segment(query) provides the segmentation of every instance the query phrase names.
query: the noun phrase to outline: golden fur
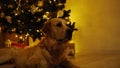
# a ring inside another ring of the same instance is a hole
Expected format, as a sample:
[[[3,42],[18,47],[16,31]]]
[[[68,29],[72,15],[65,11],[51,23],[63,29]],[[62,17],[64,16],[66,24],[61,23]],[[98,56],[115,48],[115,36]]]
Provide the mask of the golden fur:
[[[14,63],[13,67],[15,66],[17,68],[77,68],[71,63],[72,62],[68,60],[68,56],[67,56],[68,51],[69,47],[68,49],[69,44],[67,39],[66,38],[66,31],[70,29],[70,28],[66,26],[66,21],[62,19],[58,18],[54,18],[46,22],[45,28],[44,26],[42,30],[45,34],[45,37],[41,39],[40,43],[39,44],[32,47],[27,47],[23,49],[17,48],[6,48],[0,49],[0,62],[1,66],[4,62],[11,60],[12,60],[13,65]],[[6,68],[13,68],[11,67],[7,67],[7,66],[6,64]]]

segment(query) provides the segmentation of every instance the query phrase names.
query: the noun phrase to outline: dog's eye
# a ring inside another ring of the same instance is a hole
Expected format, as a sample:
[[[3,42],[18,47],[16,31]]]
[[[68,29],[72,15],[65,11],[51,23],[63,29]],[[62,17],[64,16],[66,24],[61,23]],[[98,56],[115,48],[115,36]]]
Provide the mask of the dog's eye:
[[[55,26],[60,27],[62,27],[62,23],[60,22]]]

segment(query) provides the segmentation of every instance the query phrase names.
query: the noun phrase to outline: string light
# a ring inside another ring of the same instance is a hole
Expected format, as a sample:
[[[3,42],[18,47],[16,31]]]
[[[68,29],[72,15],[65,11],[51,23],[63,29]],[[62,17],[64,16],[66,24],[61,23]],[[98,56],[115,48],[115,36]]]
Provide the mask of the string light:
[[[14,28],[10,31],[15,32],[16,30],[16,28]]]
[[[5,17],[5,13],[1,12],[0,15],[1,18],[4,18]]]
[[[2,7],[1,6],[0,4],[0,11]]]
[[[6,0],[4,1],[5,0],[0,0],[0,11],[1,9],[0,15],[0,19],[1,17],[0,22],[1,20],[0,25],[1,23],[3,26],[3,27],[5,26],[5,28],[1,29],[5,32],[14,33],[18,34],[18,39],[20,34],[21,35],[27,34],[27,33],[28,31],[31,37],[37,39],[35,38],[39,38],[43,36],[39,34],[41,31],[35,29],[41,29],[44,25],[45,22],[50,19],[56,17],[58,17],[58,14],[57,15],[58,10],[64,10],[64,7],[63,7],[66,1],[66,0],[39,0],[24,0],[26,1],[20,0],[10,0],[8,3]],[[64,18],[68,16],[68,13],[62,14],[63,15],[59,15],[60,18]],[[26,36],[27,37],[29,35],[26,35]],[[5,24],[4,26],[3,24]],[[23,38],[25,38],[24,36]],[[38,26],[39,25],[41,26]]]
[[[15,17],[16,16],[19,14],[15,13]]]
[[[49,1],[49,3],[52,3],[52,1]]]
[[[11,16],[6,16],[6,20],[10,23],[12,23]]]
[[[24,37],[22,40],[23,41],[25,41]]]
[[[0,26],[0,33],[2,29]]]
[[[41,7],[42,5],[43,7],[43,0],[40,1],[39,0],[37,6]]]
[[[29,36],[29,32],[28,34],[27,32],[26,37]]]
[[[21,37],[20,35],[19,39],[23,39],[22,35]]]
[[[15,35],[16,39],[18,36],[19,35]]]
[[[30,32],[32,29],[29,29]]]
[[[35,31],[39,32],[41,31],[37,30]]]
[[[48,19],[46,20],[50,19],[49,16],[50,13],[49,12],[45,12],[44,16],[43,14],[43,19]]]

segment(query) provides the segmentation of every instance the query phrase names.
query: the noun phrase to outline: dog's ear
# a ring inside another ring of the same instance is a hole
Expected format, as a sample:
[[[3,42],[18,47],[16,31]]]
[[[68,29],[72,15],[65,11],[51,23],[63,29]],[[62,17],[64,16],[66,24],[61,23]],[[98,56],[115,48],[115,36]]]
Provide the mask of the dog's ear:
[[[51,23],[52,22],[48,21],[46,22],[45,23],[45,24],[42,29],[42,32],[45,33],[46,36],[49,36],[51,33]]]

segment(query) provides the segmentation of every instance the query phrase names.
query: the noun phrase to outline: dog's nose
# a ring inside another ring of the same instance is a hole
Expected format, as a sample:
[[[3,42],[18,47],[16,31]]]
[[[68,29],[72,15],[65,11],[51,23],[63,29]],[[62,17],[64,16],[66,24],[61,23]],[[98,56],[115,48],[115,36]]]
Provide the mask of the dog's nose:
[[[71,29],[67,29],[67,31],[66,31],[68,34],[73,32],[72,31]]]
[[[67,29],[66,34],[66,39],[69,40],[72,38],[72,31],[73,33],[72,29]]]

